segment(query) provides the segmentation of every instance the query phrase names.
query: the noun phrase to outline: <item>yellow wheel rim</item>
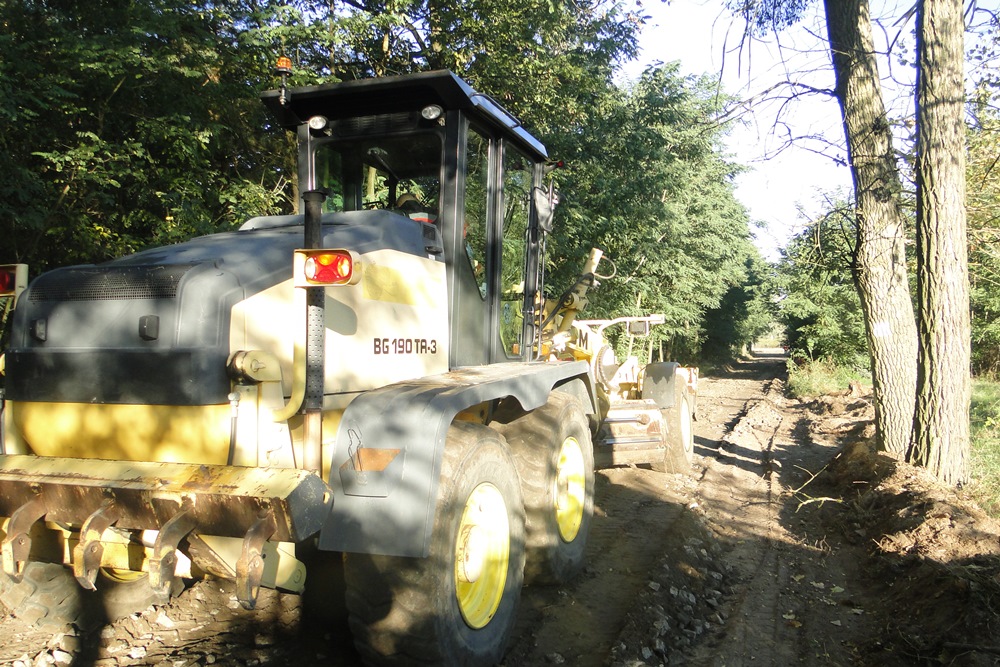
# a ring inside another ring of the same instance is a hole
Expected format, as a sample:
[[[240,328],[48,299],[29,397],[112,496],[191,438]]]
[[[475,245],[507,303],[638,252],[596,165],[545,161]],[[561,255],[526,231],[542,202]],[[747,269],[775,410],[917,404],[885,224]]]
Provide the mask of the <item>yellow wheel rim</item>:
[[[499,607],[505,587],[510,551],[510,532],[506,504],[500,490],[491,483],[482,483],[476,487],[467,500],[459,527],[455,548],[455,567],[454,572],[458,604],[464,620],[473,629],[483,628],[489,623]]]
[[[567,437],[562,444],[559,455],[555,492],[556,516],[560,537],[566,543],[572,542],[576,537],[583,521],[586,498],[586,474],[583,453],[579,442],[573,437]]]
[[[148,573],[143,571],[135,571],[123,569],[111,568],[101,568],[101,574],[110,580],[120,583],[129,583],[143,579],[148,577]]]

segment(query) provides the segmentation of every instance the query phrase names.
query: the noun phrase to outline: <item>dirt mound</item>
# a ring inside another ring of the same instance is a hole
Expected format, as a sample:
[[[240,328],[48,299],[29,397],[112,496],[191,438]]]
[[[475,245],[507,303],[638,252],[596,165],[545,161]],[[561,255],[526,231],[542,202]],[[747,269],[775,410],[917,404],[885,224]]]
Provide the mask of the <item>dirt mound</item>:
[[[1000,525],[960,492],[942,485],[924,470],[873,451],[870,420],[865,407],[857,407],[839,414],[837,420],[822,417],[813,424],[812,433],[836,437],[843,445],[823,474],[823,493],[840,500],[836,509],[825,514],[826,523],[837,528],[849,542],[867,546],[871,559],[871,578],[884,588],[884,605],[877,612],[886,631],[863,648],[860,664],[935,664],[994,665],[1000,652],[997,639],[1000,628]]]

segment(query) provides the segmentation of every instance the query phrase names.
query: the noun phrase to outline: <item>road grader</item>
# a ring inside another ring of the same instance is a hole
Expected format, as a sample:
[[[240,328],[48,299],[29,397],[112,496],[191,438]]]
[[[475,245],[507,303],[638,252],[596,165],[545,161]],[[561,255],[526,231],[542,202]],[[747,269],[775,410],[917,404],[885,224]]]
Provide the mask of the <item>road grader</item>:
[[[575,284],[558,297],[546,297],[542,256],[556,201],[545,147],[499,104],[447,70],[270,91],[261,96],[277,124],[297,136],[299,214],[251,218],[239,228],[101,263],[56,269],[27,282],[23,265],[0,266],[0,294],[16,300],[2,370],[2,446],[0,450],[0,599],[17,614],[35,621],[77,622],[99,599],[106,621],[168,599],[193,578],[232,579],[241,605],[252,610],[262,587],[305,592],[317,558],[342,563],[350,625],[357,648],[367,663],[494,664],[503,658],[524,582],[565,582],[581,569],[592,515],[595,465],[645,462],[678,471],[690,462],[697,372],[674,363],[618,363],[599,323],[577,320],[598,280],[602,254],[595,249]],[[656,317],[624,321],[640,337]]]

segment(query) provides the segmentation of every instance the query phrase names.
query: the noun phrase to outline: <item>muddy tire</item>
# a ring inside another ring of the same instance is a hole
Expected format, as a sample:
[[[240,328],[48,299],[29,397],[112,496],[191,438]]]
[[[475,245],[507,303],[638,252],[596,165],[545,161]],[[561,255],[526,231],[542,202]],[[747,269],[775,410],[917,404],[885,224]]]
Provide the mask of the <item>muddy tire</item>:
[[[61,564],[37,562],[29,562],[25,567],[21,581],[17,582],[4,573],[0,572],[0,601],[13,615],[29,625],[40,629],[56,631],[68,625],[87,626],[86,619],[96,607],[92,592],[85,591],[78,584],[69,569]]]
[[[499,428],[509,444],[521,479],[526,515],[526,551],[525,582],[533,584],[562,584],[573,578],[583,568],[585,551],[594,509],[594,455],[588,418],[577,398],[555,391],[545,406],[515,419]]]
[[[117,573],[112,570],[101,570],[96,583],[97,587],[96,596],[99,600],[104,617],[107,621],[113,621],[136,613],[140,613],[155,605],[161,605],[169,603],[170,598],[178,596],[184,589],[183,579],[175,577],[167,593],[156,593],[150,585],[147,573]]]
[[[667,428],[666,446],[662,466],[652,466],[658,471],[671,473],[690,473],[693,462],[694,440],[692,412],[687,392],[681,390],[673,407],[662,411]]]
[[[0,601],[12,614],[33,627],[55,630],[71,625],[83,628],[89,628],[146,610],[156,604],[165,604],[184,589],[183,581],[175,577],[168,595],[157,595],[148,584],[148,575],[121,577],[102,570],[97,580],[98,591],[85,590],[80,586],[67,566],[54,563],[32,562],[27,564],[22,581],[16,582],[5,574],[0,573]]]
[[[524,561],[524,515],[520,485],[514,463],[504,442],[493,430],[477,424],[455,423],[449,431],[439,481],[430,553],[426,558],[409,558],[362,554],[345,554],[344,564],[347,609],[355,644],[366,663],[380,665],[437,664],[460,665],[485,665],[500,662],[512,632],[521,591]]]

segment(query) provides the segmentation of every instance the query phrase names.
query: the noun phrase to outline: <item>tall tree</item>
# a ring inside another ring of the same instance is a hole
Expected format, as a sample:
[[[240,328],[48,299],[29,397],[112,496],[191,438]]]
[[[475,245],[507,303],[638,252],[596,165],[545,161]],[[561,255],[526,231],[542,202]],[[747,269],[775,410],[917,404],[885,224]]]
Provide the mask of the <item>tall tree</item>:
[[[975,15],[969,19],[969,28],[977,34],[974,42],[968,32],[966,38],[974,43],[967,45],[966,77],[974,94],[966,110],[969,118],[966,182],[966,208],[968,235],[972,344],[972,369],[974,375],[1000,376],[1000,179],[996,178],[1000,164],[1000,67],[1000,22],[993,21],[991,14],[984,23],[976,23]]]
[[[871,354],[876,434],[879,447],[899,459],[905,456],[911,443],[917,374],[916,354],[917,333],[909,287],[905,249],[905,218],[901,206],[901,191],[890,125],[886,113],[878,72],[868,0],[824,0],[828,34],[836,80],[835,93],[841,110],[854,184],[858,235],[854,265],[854,272],[865,317],[865,328]]]
[[[922,0],[918,6],[917,54],[918,58],[917,113],[917,276],[919,344],[920,356],[913,461],[926,466],[945,483],[960,484],[968,480],[970,377],[970,332],[965,200],[965,128],[963,122],[964,90],[963,61],[964,28],[962,0]]]
[[[857,233],[854,275],[861,300],[870,355],[874,389],[876,440],[879,448],[902,460],[912,441],[916,388],[917,331],[909,287],[905,249],[905,217],[901,205],[901,189],[890,125],[883,100],[868,0],[824,0],[828,39],[835,78],[834,94],[840,106],[854,186]],[[748,21],[748,30],[775,31],[796,22],[811,3],[807,0],[729,0],[729,6]]]
[[[0,134],[0,163],[10,166],[0,187],[0,234],[5,261],[27,261],[35,272],[53,265],[102,260],[146,247],[238,224],[251,215],[277,211],[282,202],[282,171],[263,168],[282,141],[260,135],[264,114],[253,93],[270,68],[253,65],[257,51],[238,46],[237,17],[211,4],[164,0],[131,1],[123,0],[44,2],[13,0],[0,5],[0,114],[6,130]]]
[[[592,246],[600,247],[614,263],[618,273],[605,288],[592,291],[590,316],[599,317],[663,313],[667,323],[654,329],[654,337],[670,358],[687,358],[699,352],[706,310],[718,307],[727,291],[747,279],[747,261],[754,253],[746,211],[734,196],[733,177],[737,168],[722,158],[721,144],[726,128],[716,120],[720,101],[709,81],[679,76],[677,63],[650,69],[624,90],[612,87],[594,99],[585,124],[563,126],[552,144],[567,164],[565,171],[555,172],[564,191],[551,255],[561,260],[550,274],[553,285],[568,285]]]

